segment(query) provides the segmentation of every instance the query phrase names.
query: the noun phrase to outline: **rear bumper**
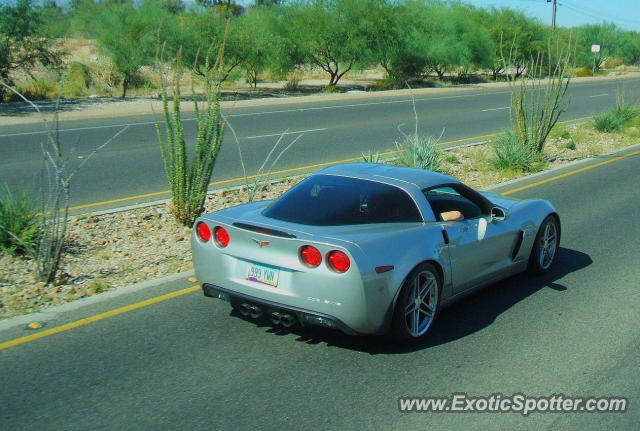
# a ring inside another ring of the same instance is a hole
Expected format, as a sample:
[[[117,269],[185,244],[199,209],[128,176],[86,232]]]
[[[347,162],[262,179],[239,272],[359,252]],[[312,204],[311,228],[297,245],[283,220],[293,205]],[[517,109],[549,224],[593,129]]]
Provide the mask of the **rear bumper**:
[[[265,314],[269,315],[272,312],[285,312],[295,315],[298,323],[302,326],[314,326],[337,329],[348,335],[361,335],[336,317],[314,311],[262,299],[232,291],[209,283],[204,283],[202,286],[204,296],[221,299],[230,302],[235,305],[246,302],[252,305],[257,305],[264,309]]]

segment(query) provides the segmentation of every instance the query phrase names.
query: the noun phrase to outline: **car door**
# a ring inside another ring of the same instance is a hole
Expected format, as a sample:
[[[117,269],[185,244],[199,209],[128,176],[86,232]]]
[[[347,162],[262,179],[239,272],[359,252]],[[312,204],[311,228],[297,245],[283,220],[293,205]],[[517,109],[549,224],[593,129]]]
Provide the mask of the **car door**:
[[[454,290],[457,293],[498,276],[510,262],[510,254],[515,237],[505,222],[493,222],[490,214],[490,204],[481,199],[477,198],[467,190],[458,190],[458,186],[432,188],[424,192],[440,225],[446,234],[448,244]],[[463,219],[451,220],[442,220],[441,213],[455,211],[461,213]]]

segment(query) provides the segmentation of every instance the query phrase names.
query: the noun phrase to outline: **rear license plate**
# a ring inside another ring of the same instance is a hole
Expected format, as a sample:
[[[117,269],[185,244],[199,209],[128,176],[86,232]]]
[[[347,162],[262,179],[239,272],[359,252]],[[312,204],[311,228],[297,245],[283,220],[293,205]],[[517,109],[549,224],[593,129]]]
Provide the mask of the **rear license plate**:
[[[261,283],[269,285],[275,287],[278,285],[279,273],[279,268],[261,264],[253,263],[249,265],[247,276],[247,280],[255,281]]]

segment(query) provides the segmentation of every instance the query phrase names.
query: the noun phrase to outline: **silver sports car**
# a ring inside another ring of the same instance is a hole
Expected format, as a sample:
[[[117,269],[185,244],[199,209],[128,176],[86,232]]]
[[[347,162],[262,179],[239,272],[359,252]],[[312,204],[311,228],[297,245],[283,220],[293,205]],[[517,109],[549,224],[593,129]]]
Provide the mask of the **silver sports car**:
[[[519,200],[495,194],[477,192],[452,177],[433,172],[381,164],[354,163],[336,165],[320,170],[294,187],[277,200],[249,203],[202,216],[195,223],[192,244],[195,271],[206,296],[228,300],[242,315],[265,319],[284,327],[313,325],[338,329],[349,334],[389,334],[398,341],[406,343],[417,342],[425,337],[443,306],[461,297],[472,290],[528,269],[536,274],[549,270],[560,245],[560,219],[552,204],[544,200]]]

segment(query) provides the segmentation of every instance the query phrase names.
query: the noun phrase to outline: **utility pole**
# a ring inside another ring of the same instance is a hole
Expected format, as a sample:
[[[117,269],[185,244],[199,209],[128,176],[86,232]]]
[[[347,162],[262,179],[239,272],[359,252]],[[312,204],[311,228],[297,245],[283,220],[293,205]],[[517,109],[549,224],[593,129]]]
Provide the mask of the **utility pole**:
[[[552,22],[552,28],[555,32],[556,26],[556,19],[558,3],[558,0],[547,0],[547,4],[548,3],[552,1],[553,3]]]

